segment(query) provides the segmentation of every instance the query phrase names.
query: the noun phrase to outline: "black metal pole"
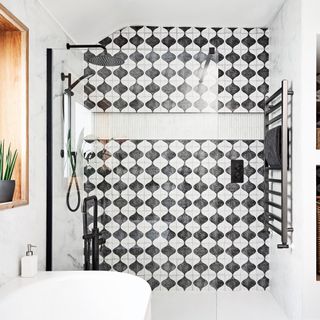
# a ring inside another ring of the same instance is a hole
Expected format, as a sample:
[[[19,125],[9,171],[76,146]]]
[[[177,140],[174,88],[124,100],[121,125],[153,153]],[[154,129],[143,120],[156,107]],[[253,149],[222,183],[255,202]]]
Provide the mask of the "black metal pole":
[[[93,236],[93,246],[92,250],[93,270],[99,270],[99,238],[98,219],[98,201],[96,196],[94,196],[94,220],[92,232]]]
[[[46,271],[52,271],[52,49],[48,47],[47,52],[47,98],[46,103],[47,107],[46,120],[46,145],[46,151],[47,155],[46,166],[47,166],[46,195],[47,199],[46,204]]]

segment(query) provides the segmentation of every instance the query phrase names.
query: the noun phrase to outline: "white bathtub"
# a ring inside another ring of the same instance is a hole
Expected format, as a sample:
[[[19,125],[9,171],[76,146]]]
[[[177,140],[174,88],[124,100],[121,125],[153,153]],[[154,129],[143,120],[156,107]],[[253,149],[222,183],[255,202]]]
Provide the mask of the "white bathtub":
[[[35,278],[29,279],[18,278],[12,281],[0,288],[0,320],[85,320],[92,319],[125,320],[151,320],[151,290],[147,282],[137,277],[123,273],[96,271],[68,271],[66,272],[43,272],[38,274]]]

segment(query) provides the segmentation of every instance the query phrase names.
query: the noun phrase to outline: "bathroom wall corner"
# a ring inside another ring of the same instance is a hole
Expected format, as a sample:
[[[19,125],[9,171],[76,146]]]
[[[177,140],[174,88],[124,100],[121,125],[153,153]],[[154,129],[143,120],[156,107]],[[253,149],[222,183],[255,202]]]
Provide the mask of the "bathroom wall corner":
[[[270,92],[273,92],[279,88],[283,79],[288,79],[291,87],[295,92],[293,99],[289,106],[289,131],[292,133],[289,181],[288,189],[289,193],[289,218],[294,227],[294,231],[289,249],[276,249],[280,239],[277,234],[272,234],[270,244],[270,266],[271,274],[270,289],[275,299],[280,305],[287,315],[289,319],[302,319],[302,268],[301,256],[304,249],[303,246],[304,237],[303,232],[303,215],[300,213],[304,212],[301,201],[301,183],[303,173],[301,169],[301,153],[300,146],[303,145],[301,138],[301,127],[299,122],[302,117],[301,108],[301,10],[301,0],[290,0],[285,3],[269,27],[271,43],[270,46]]]

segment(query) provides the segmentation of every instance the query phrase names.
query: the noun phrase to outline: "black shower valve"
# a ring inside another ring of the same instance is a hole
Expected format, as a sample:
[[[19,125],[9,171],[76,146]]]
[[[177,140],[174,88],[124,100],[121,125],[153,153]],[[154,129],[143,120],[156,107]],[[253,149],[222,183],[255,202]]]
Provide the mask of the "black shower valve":
[[[242,160],[231,160],[231,183],[243,183],[244,181],[244,161]]]

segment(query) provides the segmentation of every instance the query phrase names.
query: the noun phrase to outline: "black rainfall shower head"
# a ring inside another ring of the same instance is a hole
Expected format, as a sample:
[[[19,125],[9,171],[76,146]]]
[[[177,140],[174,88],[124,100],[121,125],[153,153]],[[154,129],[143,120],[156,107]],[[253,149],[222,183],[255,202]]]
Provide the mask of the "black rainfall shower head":
[[[105,46],[101,43],[93,45],[72,45],[68,43],[67,42],[66,47],[69,50],[75,48],[84,48],[91,49],[89,48],[99,49],[103,49],[103,50],[100,54],[96,55],[89,51],[85,54],[85,61],[86,61],[94,65],[103,66],[107,66],[111,67],[118,66],[122,65],[124,62],[124,60],[118,57],[113,56],[107,52]]]
[[[96,56],[91,58],[89,62],[95,65],[104,66],[111,66],[109,67],[115,66],[119,66],[123,64],[124,62],[123,60],[110,54],[105,50]]]
[[[94,65],[103,66],[110,66],[108,67],[118,66],[122,65],[124,62],[124,60],[118,57],[112,55],[108,53],[106,49],[105,48],[102,52],[97,55],[96,55],[89,51],[85,54],[85,61]]]

